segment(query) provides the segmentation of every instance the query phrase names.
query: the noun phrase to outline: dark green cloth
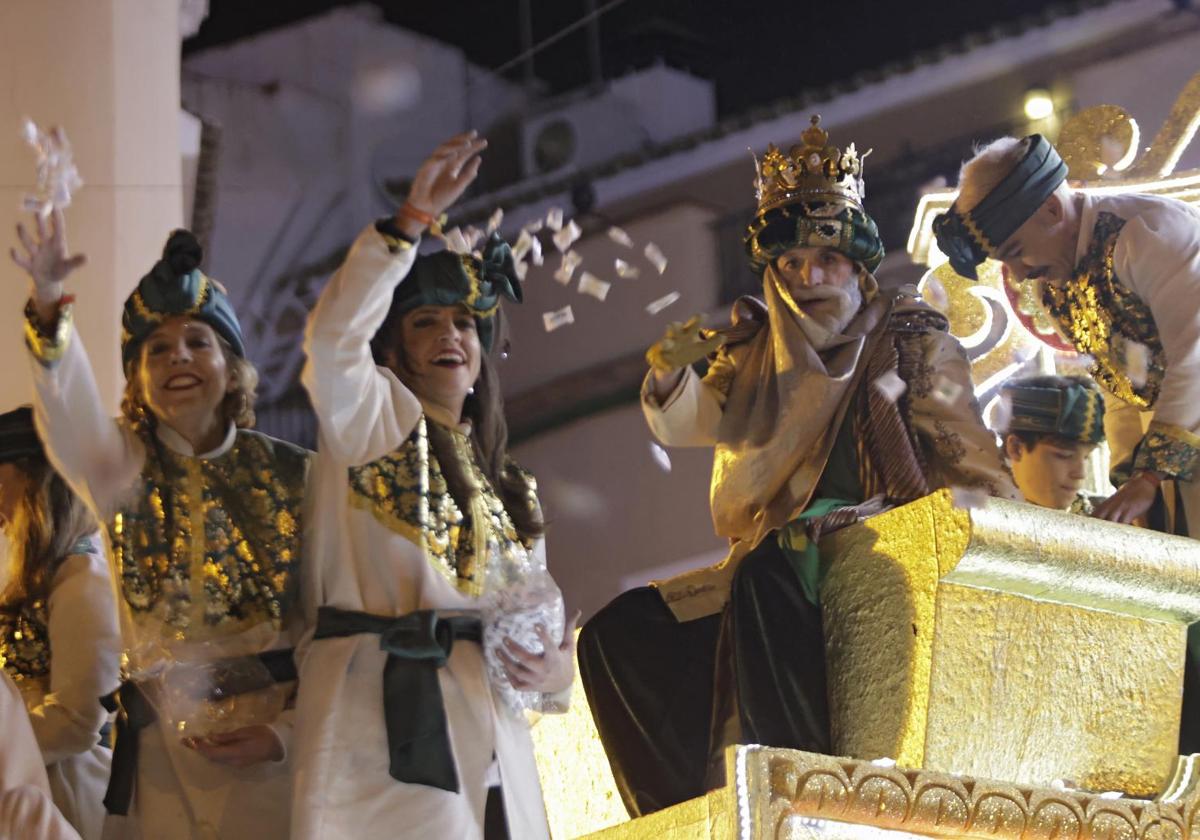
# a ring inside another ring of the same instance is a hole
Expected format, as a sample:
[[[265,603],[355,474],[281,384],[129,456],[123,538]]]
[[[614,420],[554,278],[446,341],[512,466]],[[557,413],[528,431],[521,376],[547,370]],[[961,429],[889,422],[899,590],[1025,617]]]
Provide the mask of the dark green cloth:
[[[0,414],[0,463],[6,463],[29,457],[44,457],[44,450],[35,428],[31,406],[26,405]]]
[[[388,654],[383,673],[383,704],[389,756],[389,775],[401,782],[426,785],[457,793],[459,785],[437,670],[448,661],[455,639],[464,639],[479,642],[482,636],[480,620],[473,616],[440,617],[434,610],[417,611],[398,617],[381,616],[324,606],[319,608],[314,640],[363,634],[379,634],[381,648]]]
[[[1011,409],[1007,432],[1027,431],[1088,444],[1097,444],[1105,439],[1104,424],[1105,408],[1103,398],[1099,390],[1093,386],[1073,381],[1064,387],[1043,383],[1040,377],[1026,381],[1018,380],[1002,385],[1002,394],[1008,398]]]
[[[227,342],[240,358],[246,355],[240,324],[224,288],[199,269],[204,254],[200,243],[190,231],[178,228],[169,236],[160,259],[140,281],[125,303],[122,318],[122,358],[126,369],[132,363],[144,339],[169,317],[180,315],[192,316],[207,323]]]

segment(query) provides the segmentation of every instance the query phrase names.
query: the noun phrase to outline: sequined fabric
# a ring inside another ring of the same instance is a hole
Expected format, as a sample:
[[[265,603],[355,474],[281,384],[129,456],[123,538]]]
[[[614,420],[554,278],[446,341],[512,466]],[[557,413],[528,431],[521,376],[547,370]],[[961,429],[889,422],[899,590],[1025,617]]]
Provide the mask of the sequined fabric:
[[[0,665],[15,682],[46,677],[50,668],[50,653],[47,605],[42,599],[21,606],[18,611],[11,613],[0,613]]]
[[[476,490],[468,511],[462,510],[449,491],[441,466],[428,443],[428,418],[422,417],[413,433],[398,449],[371,463],[349,469],[350,504],[371,513],[381,524],[423,548],[430,563],[462,593],[473,596],[482,594],[487,578],[487,560],[506,552],[526,553],[532,546],[522,540],[497,494],[476,462],[469,437],[458,430],[449,429],[458,456]],[[530,505],[536,505],[536,485],[531,475],[518,470],[529,488]],[[476,529],[479,521],[485,521],[485,533],[479,534]],[[480,553],[486,551],[489,558],[481,560]]]
[[[204,459],[181,455],[148,438],[146,462],[127,503],[107,524],[123,597],[135,613],[150,613],[190,638],[263,621],[279,626],[291,596],[299,559],[302,503],[308,462],[306,451],[248,430],[239,430],[230,451],[216,458]]]
[[[1200,437],[1182,428],[1153,421],[1137,449],[1133,467],[1135,471],[1150,470],[1172,478],[1187,481],[1192,480],[1197,460],[1200,459]]]
[[[1081,354],[1090,355],[1094,360],[1090,373],[1101,385],[1125,402],[1143,409],[1152,407],[1158,395],[1165,372],[1166,358],[1151,311],[1141,298],[1123,285],[1114,270],[1114,251],[1125,220],[1111,213],[1100,212],[1086,254],[1079,262],[1071,279],[1061,286],[1045,283],[1042,291],[1043,303],[1063,333]],[[1128,372],[1131,345],[1143,345],[1148,352],[1145,382],[1133,382]]]

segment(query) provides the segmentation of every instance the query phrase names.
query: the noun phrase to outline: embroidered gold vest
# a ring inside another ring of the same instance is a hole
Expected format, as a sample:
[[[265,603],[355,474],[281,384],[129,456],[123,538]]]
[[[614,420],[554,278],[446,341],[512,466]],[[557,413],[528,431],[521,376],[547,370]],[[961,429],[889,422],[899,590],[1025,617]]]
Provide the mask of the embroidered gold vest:
[[[149,435],[146,440],[147,460],[126,505],[107,524],[122,595],[134,613],[149,613],[191,638],[267,621],[279,626],[294,596],[294,579],[298,566],[302,527],[301,515],[308,465],[307,451],[249,430],[238,430],[232,448],[220,457],[204,459],[177,454]]]
[[[498,552],[531,550],[532,544],[521,538],[495,490],[477,464],[470,439],[457,429],[447,429],[455,445],[456,453],[475,489],[466,512],[450,494],[441,465],[429,444],[427,423],[433,422],[422,416],[412,434],[399,448],[372,463],[348,469],[350,504],[371,513],[381,524],[421,547],[428,561],[458,590],[473,597],[482,594],[486,582],[489,562]],[[531,475],[518,469],[528,488],[528,504],[536,506],[536,484]]]
[[[1166,358],[1151,311],[1139,296],[1122,284],[1114,269],[1114,251],[1125,220],[1111,213],[1099,212],[1087,251],[1076,267],[1073,276],[1061,287],[1044,282],[1042,292],[1043,303],[1062,331],[1080,353],[1091,356],[1095,360],[1089,371],[1101,385],[1122,400],[1143,409],[1152,407],[1157,398],[1166,369]],[[1140,370],[1143,366],[1145,370],[1144,382]]]

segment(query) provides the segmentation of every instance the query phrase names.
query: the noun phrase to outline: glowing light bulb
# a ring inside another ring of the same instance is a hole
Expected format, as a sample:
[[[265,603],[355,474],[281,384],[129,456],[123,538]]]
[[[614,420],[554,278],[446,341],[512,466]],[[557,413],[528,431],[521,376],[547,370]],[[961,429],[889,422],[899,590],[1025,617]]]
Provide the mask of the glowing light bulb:
[[[1029,120],[1040,120],[1049,117],[1055,110],[1053,99],[1047,89],[1035,88],[1026,92],[1024,102],[1024,113]]]

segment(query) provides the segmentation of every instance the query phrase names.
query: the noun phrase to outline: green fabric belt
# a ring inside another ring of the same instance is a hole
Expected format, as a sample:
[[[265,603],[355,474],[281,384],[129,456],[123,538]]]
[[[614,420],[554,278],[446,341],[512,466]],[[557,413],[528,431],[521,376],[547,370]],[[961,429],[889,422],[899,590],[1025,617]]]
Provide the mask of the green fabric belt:
[[[776,537],[781,550],[790,563],[800,581],[803,592],[807,600],[814,605],[820,605],[820,588],[829,566],[829,562],[823,562],[817,544],[808,539],[806,525],[808,521],[825,515],[837,509],[858,504],[859,502],[833,498],[822,498],[813,500],[805,511],[778,531]]]
[[[459,785],[437,670],[446,664],[456,638],[480,642],[482,637],[481,621],[475,616],[440,617],[434,610],[416,611],[400,617],[381,616],[329,607],[320,607],[314,640],[370,633],[380,635],[380,647],[388,654],[383,675],[383,703],[389,755],[389,774],[398,781],[434,787],[458,793]]]

